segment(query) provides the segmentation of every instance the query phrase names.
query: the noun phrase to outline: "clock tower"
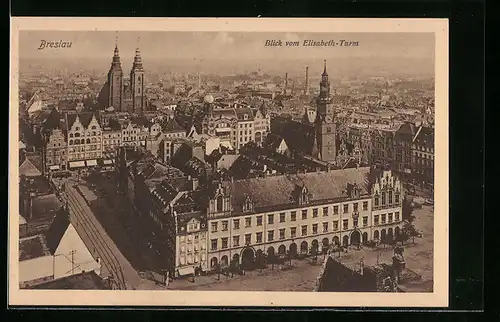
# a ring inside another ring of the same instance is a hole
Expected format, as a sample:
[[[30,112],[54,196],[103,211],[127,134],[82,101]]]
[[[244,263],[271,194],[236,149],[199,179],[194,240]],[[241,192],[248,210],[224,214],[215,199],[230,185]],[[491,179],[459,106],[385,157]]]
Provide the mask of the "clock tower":
[[[330,96],[330,85],[326,65],[326,59],[324,65],[324,70],[320,84],[320,91],[319,96],[317,99],[317,111],[316,115],[315,126],[318,150],[320,160],[327,162],[331,162],[336,160],[336,129],[334,121],[334,114]]]

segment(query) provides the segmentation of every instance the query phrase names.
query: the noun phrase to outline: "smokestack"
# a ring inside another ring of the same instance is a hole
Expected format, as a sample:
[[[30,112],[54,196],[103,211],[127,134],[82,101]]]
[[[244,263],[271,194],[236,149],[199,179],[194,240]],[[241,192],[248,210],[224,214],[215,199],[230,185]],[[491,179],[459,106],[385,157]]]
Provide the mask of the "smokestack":
[[[288,87],[288,73],[286,73],[285,76],[285,89],[289,88]]]
[[[198,74],[198,89],[201,89],[201,75],[199,71]]]
[[[308,72],[308,68],[306,65],[306,78],[305,91],[305,95],[309,95],[309,79]]]

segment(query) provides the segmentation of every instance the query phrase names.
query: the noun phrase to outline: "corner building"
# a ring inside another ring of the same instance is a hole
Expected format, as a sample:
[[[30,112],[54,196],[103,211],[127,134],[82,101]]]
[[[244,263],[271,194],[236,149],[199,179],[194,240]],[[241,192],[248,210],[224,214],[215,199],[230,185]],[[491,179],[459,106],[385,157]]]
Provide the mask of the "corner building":
[[[359,168],[313,173],[247,179],[221,183],[211,192],[208,208],[208,253],[210,269],[214,269],[218,263],[224,266],[237,257],[242,264],[252,264],[257,257],[263,254],[284,254],[288,252],[293,256],[309,253],[311,246],[316,245],[321,252],[322,247],[334,243],[346,245],[364,243],[373,238],[371,214],[372,196],[370,191],[369,168]]]
[[[402,225],[402,214],[403,188],[402,184],[398,177],[394,175],[392,171],[387,170],[376,173],[375,180],[372,186],[372,238],[382,242],[390,240],[401,233]]]

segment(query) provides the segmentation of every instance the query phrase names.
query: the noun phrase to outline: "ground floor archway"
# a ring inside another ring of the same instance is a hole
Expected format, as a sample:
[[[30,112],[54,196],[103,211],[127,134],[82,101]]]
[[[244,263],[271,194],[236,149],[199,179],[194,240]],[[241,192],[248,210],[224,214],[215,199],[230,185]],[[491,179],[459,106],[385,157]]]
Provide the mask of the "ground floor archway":
[[[258,266],[264,266],[265,264],[265,259],[262,249],[261,251],[260,249],[256,251],[256,256],[255,260]]]
[[[316,239],[312,241],[311,246],[311,247],[316,249],[318,252],[319,248],[319,244],[318,239],[317,241]]]
[[[280,245],[278,249],[278,254],[281,255],[285,255],[286,253],[286,246],[284,245]]]
[[[233,257],[233,261],[237,261],[239,263],[240,256],[238,255],[240,254],[234,254]]]
[[[336,245],[340,245],[340,240],[338,236],[334,236],[332,240],[333,244]]]
[[[373,238],[375,239],[379,239],[380,238],[379,233],[378,229],[377,231],[376,229],[374,232]]]
[[[368,242],[368,233],[366,232],[365,231],[362,235],[362,243],[365,244]]]
[[[359,245],[361,242],[361,235],[359,231],[356,230],[351,233],[351,245]]]
[[[327,238],[323,238],[322,243],[322,244],[324,247],[328,247],[329,245],[329,239]]]
[[[349,237],[350,236],[346,235],[343,237],[343,246],[348,246],[349,244]]]
[[[212,269],[216,268],[216,267],[218,263],[218,259],[215,257],[213,257],[210,262],[210,266]]]
[[[297,244],[293,242],[293,243],[290,244],[289,249],[290,254],[292,258],[296,257],[297,255]]]
[[[252,248],[248,247],[244,249],[241,256],[242,260],[242,266],[247,267],[247,268],[253,265],[254,264],[255,254],[254,250]]]
[[[273,257],[275,255],[275,251],[274,246],[273,248],[272,246],[268,248],[267,253],[268,257]]]
[[[399,227],[397,227],[399,226],[395,227],[395,235],[396,237],[401,235],[401,231]]]
[[[225,255],[221,257],[221,266],[226,267],[224,266],[228,266],[229,262],[228,260],[228,256]]]
[[[308,252],[308,243],[306,241],[302,241],[304,242],[301,242],[300,249],[301,254],[304,254]]]
[[[388,229],[387,238],[389,240],[393,240],[393,229],[391,228]]]
[[[387,234],[385,229],[382,229],[381,234],[381,240],[384,241],[386,240]]]

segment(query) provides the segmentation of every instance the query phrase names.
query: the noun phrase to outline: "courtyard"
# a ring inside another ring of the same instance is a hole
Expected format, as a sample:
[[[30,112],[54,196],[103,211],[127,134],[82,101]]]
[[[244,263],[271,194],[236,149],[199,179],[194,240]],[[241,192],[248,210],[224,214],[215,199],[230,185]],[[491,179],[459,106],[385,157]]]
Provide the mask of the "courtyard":
[[[245,276],[236,275],[232,278],[221,274],[219,279],[217,274],[213,275],[195,277],[194,282],[187,279],[178,279],[170,283],[167,289],[190,290],[234,291],[313,291],[316,284],[316,280],[321,270],[324,255],[319,255],[317,263],[313,264],[309,258],[298,260],[292,260],[292,266],[286,261],[282,270],[277,266],[254,270],[245,272]],[[425,205],[420,209],[416,209],[412,212],[415,217],[414,227],[423,234],[421,238],[415,238],[415,244],[411,239],[403,244],[406,268],[421,276],[420,280],[409,282],[402,284],[403,288],[408,292],[433,292],[433,208]],[[393,246],[380,245],[373,248],[364,247],[358,250],[357,247],[349,247],[347,253],[334,254],[336,259],[353,268],[358,268],[362,259],[365,266],[369,266],[384,262],[392,264]]]

